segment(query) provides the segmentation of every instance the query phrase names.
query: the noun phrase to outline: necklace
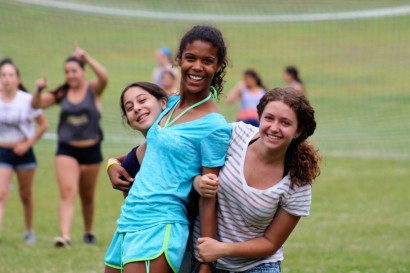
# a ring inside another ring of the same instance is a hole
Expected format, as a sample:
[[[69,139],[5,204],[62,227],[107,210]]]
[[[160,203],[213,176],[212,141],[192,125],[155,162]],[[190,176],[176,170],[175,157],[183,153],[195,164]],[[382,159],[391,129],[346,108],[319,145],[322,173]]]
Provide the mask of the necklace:
[[[172,115],[173,117],[174,112],[177,107],[179,103],[179,100],[172,109],[171,112],[166,121],[164,127],[165,128],[172,126],[175,122],[190,110],[204,103],[210,99],[212,98],[216,98],[217,96],[217,92],[215,88],[216,87],[211,86],[211,91],[209,95],[207,97],[200,101],[190,106],[178,115],[178,116],[171,120]]]

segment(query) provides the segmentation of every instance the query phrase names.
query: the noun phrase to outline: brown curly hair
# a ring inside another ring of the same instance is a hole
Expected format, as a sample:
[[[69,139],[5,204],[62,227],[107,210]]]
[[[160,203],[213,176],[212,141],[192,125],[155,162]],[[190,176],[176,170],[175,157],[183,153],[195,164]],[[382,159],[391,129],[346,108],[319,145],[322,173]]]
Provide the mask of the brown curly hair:
[[[316,128],[316,123],[314,115],[315,112],[309,101],[303,93],[291,87],[284,88],[275,88],[267,92],[261,99],[257,107],[258,115],[260,119],[265,108],[268,103],[274,101],[281,101],[292,109],[295,113],[297,117],[299,136],[291,142],[286,152],[285,159],[285,167],[289,170],[292,186],[295,184],[301,186],[308,184],[312,184],[315,179],[320,173],[320,168],[319,164],[321,157],[318,151],[311,143],[307,141],[307,138],[313,134]]]

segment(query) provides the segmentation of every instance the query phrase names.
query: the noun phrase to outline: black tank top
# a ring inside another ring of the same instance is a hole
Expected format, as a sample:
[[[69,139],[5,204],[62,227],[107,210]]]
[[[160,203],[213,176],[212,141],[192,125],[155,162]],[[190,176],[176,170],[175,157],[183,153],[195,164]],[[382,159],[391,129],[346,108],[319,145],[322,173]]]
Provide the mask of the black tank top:
[[[66,94],[61,101],[61,109],[58,130],[58,134],[59,142],[65,142],[87,140],[101,138],[102,140],[102,131],[99,123],[102,116],[96,106],[94,98],[94,94],[90,86],[88,86],[86,93],[85,99],[78,104],[74,104],[69,101]]]

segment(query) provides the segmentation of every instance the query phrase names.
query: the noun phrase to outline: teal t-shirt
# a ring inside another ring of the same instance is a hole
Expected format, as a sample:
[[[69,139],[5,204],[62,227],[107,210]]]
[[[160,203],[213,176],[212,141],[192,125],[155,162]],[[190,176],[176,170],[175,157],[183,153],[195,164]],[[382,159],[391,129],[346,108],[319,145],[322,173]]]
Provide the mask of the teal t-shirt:
[[[199,119],[165,128],[159,128],[159,122],[179,100],[179,96],[173,96],[168,99],[167,107],[148,131],[147,138],[147,149],[139,173],[138,173],[121,210],[121,215],[117,222],[119,232],[131,232],[159,224],[172,223],[188,224],[186,206],[188,202],[188,196],[192,187],[194,177],[202,173],[202,167],[213,168],[220,167],[224,165],[227,150],[229,145],[232,128],[221,114],[211,113]]]

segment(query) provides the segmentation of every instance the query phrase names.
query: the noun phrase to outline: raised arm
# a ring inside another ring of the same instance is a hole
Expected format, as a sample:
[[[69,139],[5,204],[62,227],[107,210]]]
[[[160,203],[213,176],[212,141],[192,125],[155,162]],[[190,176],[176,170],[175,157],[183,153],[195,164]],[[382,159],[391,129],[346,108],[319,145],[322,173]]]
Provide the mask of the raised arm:
[[[225,102],[228,104],[231,104],[236,102],[240,100],[241,96],[240,89],[243,84],[244,83],[240,82],[230,91]]]
[[[226,243],[220,242],[210,238],[200,238],[198,241],[198,251],[201,259],[206,262],[214,261],[221,257],[235,257],[258,258],[270,256],[277,252],[279,248],[283,245],[300,220],[300,216],[293,216],[281,208],[279,208],[272,222],[263,236],[244,242]]]
[[[96,79],[91,81],[90,83],[93,91],[99,96],[100,96],[107,85],[108,83],[108,73],[106,69],[98,62],[90,56],[87,52],[82,49],[76,44],[75,47],[74,56],[78,59],[89,65],[97,77]]]
[[[56,98],[54,94],[50,92],[42,93],[43,90],[48,87],[48,83],[46,78],[44,77],[42,78],[37,80],[35,90],[32,95],[32,101],[31,105],[34,109],[45,108],[49,107],[52,105],[56,103]]]

